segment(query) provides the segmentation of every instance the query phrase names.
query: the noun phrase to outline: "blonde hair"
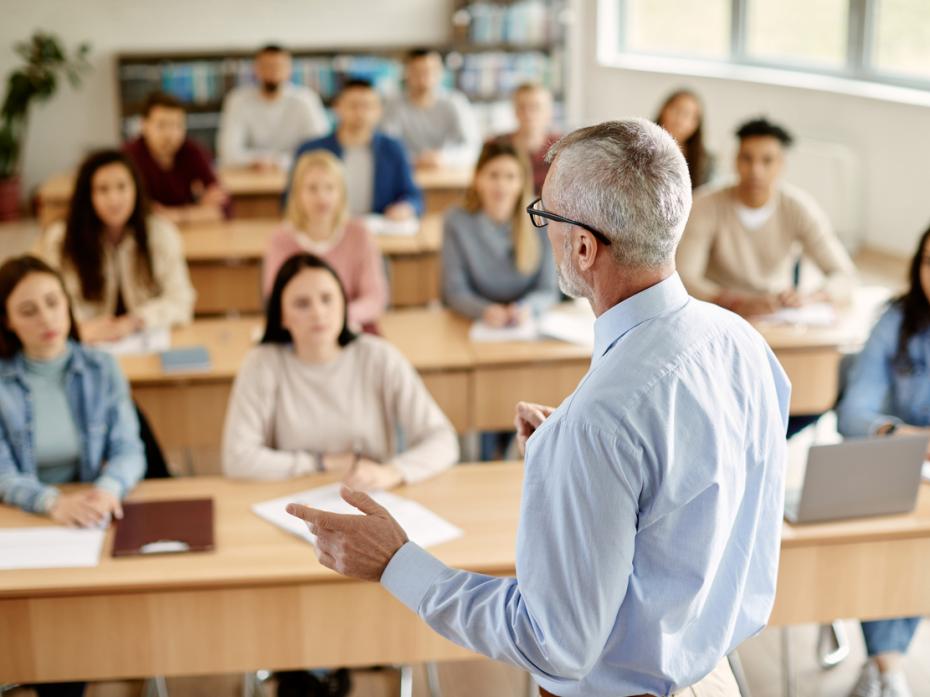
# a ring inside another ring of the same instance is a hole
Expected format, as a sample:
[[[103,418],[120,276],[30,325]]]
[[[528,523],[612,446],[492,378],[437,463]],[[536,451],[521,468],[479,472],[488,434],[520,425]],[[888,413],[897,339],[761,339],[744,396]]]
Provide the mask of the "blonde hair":
[[[514,262],[517,269],[522,275],[529,275],[537,272],[542,256],[539,235],[531,223],[525,210],[532,198],[532,178],[528,160],[511,143],[499,141],[491,141],[485,144],[478,159],[472,181],[465,193],[463,208],[467,211],[474,214],[482,209],[482,203],[474,183],[482,169],[493,160],[499,157],[509,157],[517,161],[523,180],[522,191],[515,204],[511,222],[511,231],[514,250]]]
[[[299,158],[295,166],[285,212],[285,219],[298,229],[304,229],[309,221],[309,217],[303,209],[299,196],[297,192],[302,185],[305,177],[310,170],[316,168],[322,169],[333,176],[337,180],[340,191],[340,198],[333,222],[333,231],[342,228],[349,218],[346,180],[343,166],[340,160],[329,151],[318,149],[306,153]]]

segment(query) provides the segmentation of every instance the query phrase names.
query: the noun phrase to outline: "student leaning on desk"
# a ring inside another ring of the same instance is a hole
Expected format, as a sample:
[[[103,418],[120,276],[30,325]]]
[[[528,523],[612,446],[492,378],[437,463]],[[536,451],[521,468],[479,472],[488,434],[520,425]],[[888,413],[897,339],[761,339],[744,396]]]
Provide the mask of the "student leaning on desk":
[[[910,286],[902,296],[893,301],[877,323],[865,346],[853,365],[843,397],[837,409],[839,431],[846,437],[924,433],[930,430],[930,307],[930,228],[921,236],[910,265]],[[914,617],[861,623],[869,659],[863,667],[858,683],[851,693],[852,697],[907,697],[911,695],[900,664],[917,629],[920,618]]]
[[[456,434],[412,366],[393,346],[377,336],[353,333],[348,326],[346,294],[335,270],[319,257],[299,253],[286,261],[278,272],[269,298],[265,330],[261,345],[250,352],[236,378],[228,408],[223,438],[223,470],[229,476],[259,479],[284,479],[323,471],[338,472],[355,487],[367,490],[391,488],[405,482],[419,482],[455,464],[459,454]],[[405,449],[399,453],[398,431],[402,432]]]
[[[127,155],[115,150],[103,150],[88,155],[79,170],[66,221],[56,223],[41,236],[34,251],[49,264],[60,271],[84,340],[93,343],[118,340],[144,328],[153,329],[189,323],[192,318],[195,295],[189,276],[180,236],[174,225],[162,217],[149,214],[148,203],[138,175]]]

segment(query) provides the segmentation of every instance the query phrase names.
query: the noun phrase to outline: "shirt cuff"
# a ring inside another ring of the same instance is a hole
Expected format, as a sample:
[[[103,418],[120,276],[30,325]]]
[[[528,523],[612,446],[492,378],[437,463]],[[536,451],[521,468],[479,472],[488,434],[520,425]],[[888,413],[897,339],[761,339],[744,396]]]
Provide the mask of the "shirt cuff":
[[[100,489],[107,491],[113,494],[116,498],[121,500],[125,494],[125,489],[121,483],[112,477],[102,476],[94,482],[94,487]]]
[[[60,495],[60,490],[52,486],[46,486],[35,503],[35,512],[42,514],[49,514],[52,508]]]
[[[395,553],[382,574],[380,584],[412,611],[419,614],[419,608],[424,597],[437,578],[449,570],[446,565],[414,543],[408,541]]]
[[[883,415],[873,420],[869,426],[868,433],[869,436],[874,436],[878,435],[878,431],[880,428],[889,424],[893,424],[897,427],[903,424],[903,422],[900,418],[888,415]]]

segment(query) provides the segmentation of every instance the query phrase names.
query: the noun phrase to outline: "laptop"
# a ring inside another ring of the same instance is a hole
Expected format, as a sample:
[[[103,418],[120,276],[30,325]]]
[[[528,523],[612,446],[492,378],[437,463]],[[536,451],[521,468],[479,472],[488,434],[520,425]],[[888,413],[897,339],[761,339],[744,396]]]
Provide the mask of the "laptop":
[[[785,517],[791,524],[808,523],[849,518],[907,513],[914,510],[921,482],[921,473],[930,435],[852,439],[833,445],[811,446],[802,487],[786,494]]]

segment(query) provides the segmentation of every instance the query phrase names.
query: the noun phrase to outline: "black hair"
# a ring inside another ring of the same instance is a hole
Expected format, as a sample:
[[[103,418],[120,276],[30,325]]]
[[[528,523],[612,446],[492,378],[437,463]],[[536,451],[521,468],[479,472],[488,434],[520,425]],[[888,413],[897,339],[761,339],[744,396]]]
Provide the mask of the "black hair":
[[[68,211],[65,234],[62,244],[62,264],[69,263],[77,272],[83,297],[88,300],[99,300],[103,297],[104,281],[104,225],[93,204],[93,178],[99,169],[112,164],[119,164],[127,168],[135,188],[135,204],[125,226],[132,231],[136,244],[139,266],[138,270],[146,281],[153,282],[154,278],[147,226],[148,206],[141,178],[129,157],[119,150],[108,149],[93,152],[86,157],[79,169]]]
[[[299,253],[290,257],[277,272],[271,292],[266,305],[266,324],[261,344],[287,344],[293,341],[291,334],[283,325],[282,299],[285,288],[295,276],[305,269],[319,269],[327,271],[336,281],[343,300],[344,310],[342,327],[337,340],[339,346],[344,347],[353,341],[358,336],[348,328],[348,300],[344,285],[333,267],[318,256],[307,253]]]
[[[406,54],[404,62],[408,63],[415,60],[427,57],[431,55],[439,55],[438,50],[424,47],[418,47],[410,50]]]
[[[374,86],[371,80],[361,77],[350,77],[344,81],[339,91],[339,97],[351,89],[362,89],[375,90]]]
[[[9,326],[9,318],[7,304],[10,296],[21,282],[29,275],[35,273],[48,274],[56,278],[61,286],[67,303],[70,322],[69,337],[76,342],[80,341],[78,329],[73,312],[72,304],[59,273],[39,258],[29,255],[24,255],[9,259],[0,266],[0,358],[9,359],[16,355],[22,348],[22,342],[13,330]]]
[[[778,140],[784,148],[791,146],[794,140],[790,133],[779,125],[771,122],[764,117],[760,117],[746,122],[739,127],[736,132],[737,138],[741,141],[753,137],[772,137]]]
[[[913,367],[908,351],[908,345],[911,338],[930,327],[930,304],[921,282],[921,269],[924,263],[924,251],[930,236],[930,227],[921,236],[909,267],[909,286],[907,291],[892,302],[902,311],[902,318],[897,349],[893,362],[896,369],[903,373],[909,373]]]
[[[148,95],[144,103],[142,114],[146,118],[150,115],[151,111],[158,107],[177,110],[186,111],[185,105],[178,98],[171,94],[161,91],[154,91]]]
[[[256,56],[266,54],[285,54],[289,53],[284,47],[278,44],[272,43],[264,45],[257,51]]]

